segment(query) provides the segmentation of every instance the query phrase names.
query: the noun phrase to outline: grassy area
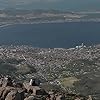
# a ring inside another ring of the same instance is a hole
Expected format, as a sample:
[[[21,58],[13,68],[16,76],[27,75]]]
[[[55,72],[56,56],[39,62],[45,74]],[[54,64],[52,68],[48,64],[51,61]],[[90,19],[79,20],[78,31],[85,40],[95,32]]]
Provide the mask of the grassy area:
[[[59,80],[62,85],[66,88],[67,87],[73,87],[74,82],[78,81],[80,80],[75,77],[69,77],[67,78],[63,78]]]

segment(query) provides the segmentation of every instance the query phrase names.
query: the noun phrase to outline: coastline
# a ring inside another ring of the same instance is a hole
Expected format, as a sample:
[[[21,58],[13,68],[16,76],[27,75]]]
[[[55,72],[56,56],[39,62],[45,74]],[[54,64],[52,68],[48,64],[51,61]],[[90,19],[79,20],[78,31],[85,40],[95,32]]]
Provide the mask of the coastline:
[[[0,28],[11,26],[16,25],[23,25],[28,24],[26,25],[31,24],[53,24],[66,23],[80,23],[80,22],[84,23],[88,22],[86,23],[91,22],[89,23],[93,22],[96,23],[100,23],[100,21],[92,21],[94,20],[90,21],[92,20],[88,21],[84,20],[85,21],[80,20],[82,21],[79,20],[77,21],[50,21],[36,22],[25,22],[19,23],[21,22],[17,23],[6,23],[4,24],[3,22],[3,25],[0,25]]]

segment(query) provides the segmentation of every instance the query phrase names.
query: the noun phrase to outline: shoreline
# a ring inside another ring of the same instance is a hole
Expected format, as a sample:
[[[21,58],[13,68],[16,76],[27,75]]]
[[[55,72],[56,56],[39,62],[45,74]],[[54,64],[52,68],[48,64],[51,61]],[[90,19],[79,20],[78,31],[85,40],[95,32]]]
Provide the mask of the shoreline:
[[[34,24],[32,25],[41,24],[56,24],[69,23],[93,23],[91,22],[96,23],[100,23],[100,21],[52,21],[48,22],[36,22],[28,23],[30,22],[23,23],[25,22],[21,23],[6,23],[2,25],[0,25],[0,28],[2,28],[15,25],[27,25],[31,24],[29,25]]]

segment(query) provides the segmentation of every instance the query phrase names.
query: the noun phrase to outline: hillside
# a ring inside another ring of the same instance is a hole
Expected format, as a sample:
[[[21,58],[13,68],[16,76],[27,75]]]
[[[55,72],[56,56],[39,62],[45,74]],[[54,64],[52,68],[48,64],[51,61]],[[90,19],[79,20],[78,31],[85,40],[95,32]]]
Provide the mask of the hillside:
[[[55,89],[53,88],[58,89],[65,91],[66,91],[69,93],[77,93],[81,94],[85,96],[87,95],[91,95],[98,100],[99,100],[100,96],[99,94],[100,92],[99,83],[100,85],[99,77],[100,79],[100,47],[99,45],[86,47],[87,46],[81,46],[77,47],[68,49],[60,48],[56,48],[52,49],[48,48],[36,48],[25,46],[0,46],[0,73],[4,75],[8,75],[12,76],[15,80],[22,81],[27,81],[31,78],[35,78],[39,79],[42,83],[41,85],[42,87],[47,89],[48,90]]]

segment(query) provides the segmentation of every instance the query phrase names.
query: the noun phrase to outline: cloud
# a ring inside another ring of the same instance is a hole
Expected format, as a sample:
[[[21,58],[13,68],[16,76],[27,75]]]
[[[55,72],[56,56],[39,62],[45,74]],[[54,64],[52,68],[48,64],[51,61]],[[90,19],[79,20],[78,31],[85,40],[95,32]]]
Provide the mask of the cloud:
[[[19,6],[23,5],[27,5],[37,3],[41,4],[42,2],[42,4],[45,3],[43,4],[49,3],[53,4],[51,3],[57,3],[61,1],[64,1],[62,0],[8,0],[8,4],[13,5],[21,5]]]
[[[15,6],[16,5],[22,6],[25,5],[36,4],[34,3],[40,4],[44,4],[42,3],[47,4],[45,3],[49,4],[56,3],[61,1],[61,2],[65,0],[0,0],[1,3],[1,1],[5,3],[3,4]]]
[[[0,9],[2,9],[2,8],[25,8],[26,9],[26,8],[46,8],[46,7],[49,7],[51,5],[52,8],[52,5],[54,5],[57,4],[58,2],[61,2],[65,0],[0,0]],[[45,7],[45,6],[47,6]],[[25,7],[27,7],[25,8]]]
[[[62,0],[8,0],[8,3],[12,3],[10,2],[15,3],[25,3],[25,4],[29,3],[40,2],[45,2],[43,3],[50,2],[55,2],[64,1]]]

